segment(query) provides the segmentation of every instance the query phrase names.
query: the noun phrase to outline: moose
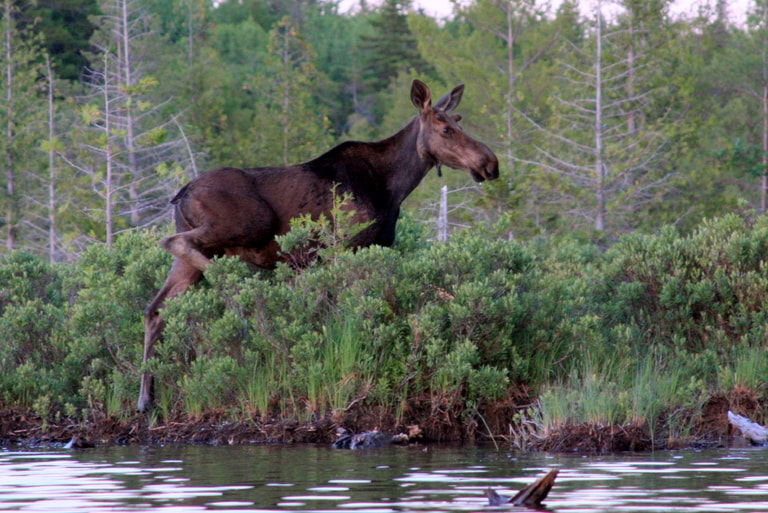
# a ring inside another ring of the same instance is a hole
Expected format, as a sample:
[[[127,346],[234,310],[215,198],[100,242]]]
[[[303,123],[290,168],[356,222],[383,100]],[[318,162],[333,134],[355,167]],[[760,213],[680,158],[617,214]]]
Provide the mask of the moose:
[[[391,246],[395,239],[395,230],[401,204],[434,166],[440,171],[442,165],[466,171],[477,183],[499,177],[498,159],[488,146],[468,136],[459,126],[460,115],[450,113],[459,105],[465,85],[457,86],[433,105],[430,89],[421,80],[413,80],[410,97],[419,113],[400,131],[389,138],[376,142],[343,142],[310,162],[285,167],[219,168],[200,175],[181,188],[172,200],[176,233],[159,241],[161,246],[175,257],[168,278],[145,310],[144,364],[153,357],[155,345],[161,337],[164,325],[160,312],[167,299],[180,295],[200,279],[214,256],[238,256],[251,264],[266,268],[273,268],[281,257],[275,237],[289,232],[291,219],[307,214],[314,218],[324,214],[328,219],[334,200],[334,193],[350,195],[354,222],[367,223],[367,227],[353,238],[350,245],[357,248],[373,245]],[[151,372],[142,373],[138,412],[146,411],[153,403],[153,380]]]

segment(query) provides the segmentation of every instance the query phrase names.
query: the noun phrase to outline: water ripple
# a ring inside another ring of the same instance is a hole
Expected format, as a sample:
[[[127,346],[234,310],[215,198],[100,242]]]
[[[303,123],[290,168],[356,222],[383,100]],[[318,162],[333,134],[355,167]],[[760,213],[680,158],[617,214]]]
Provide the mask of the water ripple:
[[[60,451],[0,452],[0,510],[43,511],[82,513],[159,511],[274,512],[300,511],[372,513],[498,511],[487,507],[483,492],[488,487],[508,496],[550,468],[560,468],[558,479],[546,503],[551,512],[737,512],[768,511],[768,451],[751,450],[685,451],[644,455],[595,457],[538,455],[511,455],[494,451],[438,449],[428,452],[398,448],[392,451],[332,451],[326,448],[277,447],[221,448],[201,447],[197,448],[113,448],[103,451],[64,452]]]

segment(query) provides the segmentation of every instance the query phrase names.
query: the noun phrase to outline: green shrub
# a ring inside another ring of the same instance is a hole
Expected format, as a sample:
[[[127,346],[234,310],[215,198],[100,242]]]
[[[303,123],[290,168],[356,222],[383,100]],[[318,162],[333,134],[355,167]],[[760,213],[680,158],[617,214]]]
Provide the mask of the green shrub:
[[[128,232],[118,237],[112,247],[101,245],[91,245],[76,263],[69,289],[76,291],[73,302],[68,310],[68,330],[67,350],[61,366],[67,380],[79,389],[83,374],[94,380],[103,382],[104,386],[98,388],[99,397],[95,397],[93,391],[72,394],[73,400],[79,396],[79,405],[86,407],[89,394],[100,405],[110,404],[113,413],[129,414],[135,410],[135,397],[138,393],[138,380],[143,349],[143,310],[164,280],[171,263],[170,256],[159,248],[158,241],[159,237],[155,232]],[[116,387],[107,384],[123,382],[121,375],[131,377],[132,389],[125,385]]]
[[[9,306],[23,304],[34,299],[60,307],[68,300],[67,292],[63,287],[64,278],[62,274],[66,271],[60,266],[51,266],[38,257],[24,252],[11,252],[0,259],[0,315]]]
[[[58,366],[66,352],[64,343],[67,300],[69,295],[64,287],[66,270],[59,266],[51,266],[29,253],[13,252],[0,259],[0,406],[9,407],[19,405],[39,410],[43,414],[49,413],[51,401],[60,401],[67,393],[66,385],[57,380]]]
[[[306,219],[294,242],[313,240],[320,259],[299,271],[284,263],[273,271],[255,270],[236,258],[215,259],[202,282],[166,304],[164,338],[146,369],[155,373],[158,414],[166,418],[217,410],[242,418],[282,414],[306,420],[328,413],[342,413],[354,405],[381,406],[404,416],[412,402],[450,406],[455,417],[468,421],[490,403],[523,389],[540,398],[540,420],[551,428],[563,422],[632,423],[643,425],[654,435],[689,429],[680,412],[694,412],[709,395],[742,387],[765,392],[768,312],[768,220],[764,217],[729,216],[705,222],[688,237],[666,228],[653,235],[628,235],[603,252],[591,244],[574,239],[537,239],[526,243],[489,239],[481,233],[461,232],[446,243],[428,241],[421,227],[405,219],[393,248],[372,247],[351,251],[341,245],[353,236],[339,212],[336,225]],[[112,248],[94,244],[74,265],[51,266],[32,256],[16,252],[0,260],[0,400],[5,407],[20,405],[48,414],[132,416],[142,367],[143,310],[165,280],[172,258],[157,245],[158,234],[151,232],[123,233]]]
[[[731,215],[717,220],[706,221],[689,237],[680,237],[669,227],[656,236],[631,235],[609,250],[602,290],[598,300],[605,304],[605,313],[609,322],[632,325],[645,335],[636,340],[642,346],[656,342],[672,346],[675,340],[684,340],[686,348],[695,352],[708,348],[725,348],[743,343],[763,343],[762,327],[768,320],[768,314],[765,309],[768,291],[768,276],[765,272],[765,263],[768,256],[768,230],[764,216],[752,225],[753,220]]]

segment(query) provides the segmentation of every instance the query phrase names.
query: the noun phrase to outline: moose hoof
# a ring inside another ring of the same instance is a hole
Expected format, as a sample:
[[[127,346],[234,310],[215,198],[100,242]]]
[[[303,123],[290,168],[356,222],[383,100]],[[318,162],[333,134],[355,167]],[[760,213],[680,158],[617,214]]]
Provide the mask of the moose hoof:
[[[139,398],[139,400],[137,404],[137,412],[140,413],[144,413],[151,408],[152,404],[151,400],[146,399],[142,398]]]
[[[153,395],[152,391],[153,385],[153,380],[151,375],[145,372],[142,376],[140,392],[136,410],[140,413],[143,413],[152,407],[153,403]]]

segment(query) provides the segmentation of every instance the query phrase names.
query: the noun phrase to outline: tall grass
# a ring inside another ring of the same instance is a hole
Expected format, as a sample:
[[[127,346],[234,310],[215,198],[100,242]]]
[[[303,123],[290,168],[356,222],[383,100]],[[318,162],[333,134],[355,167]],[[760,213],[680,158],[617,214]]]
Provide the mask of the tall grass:
[[[266,419],[270,413],[270,405],[272,398],[277,396],[282,389],[288,386],[287,369],[279,363],[277,356],[273,353],[267,354],[263,360],[252,353],[246,355],[246,367],[238,384],[239,386],[240,410],[247,413],[248,417]]]
[[[746,345],[735,350],[732,364],[724,364],[718,368],[717,377],[717,387],[724,391],[731,391],[738,388],[752,389],[765,392],[768,374],[768,360],[765,347]]]
[[[560,384],[547,387],[541,395],[539,405],[542,425],[550,432],[560,428],[583,423],[598,426],[634,426],[644,428],[652,444],[665,439],[674,438],[690,430],[692,419],[690,413],[686,418],[679,415],[679,411],[698,412],[702,395],[706,393],[706,384],[697,380],[697,367],[687,364],[684,360],[664,357],[669,356],[663,348],[657,347],[650,350],[646,355],[639,358],[623,356],[597,370],[589,363],[589,359]],[[767,355],[764,349],[761,353],[763,358]],[[665,432],[659,431],[662,424]]]
[[[323,373],[323,385],[326,401],[331,411],[337,412],[346,410],[350,405],[366,396],[371,385],[370,380],[375,374],[375,355],[364,330],[359,330],[350,322],[334,322],[329,326],[324,326],[323,335],[323,349],[321,358]]]

